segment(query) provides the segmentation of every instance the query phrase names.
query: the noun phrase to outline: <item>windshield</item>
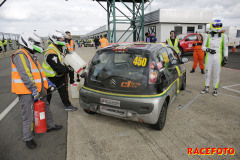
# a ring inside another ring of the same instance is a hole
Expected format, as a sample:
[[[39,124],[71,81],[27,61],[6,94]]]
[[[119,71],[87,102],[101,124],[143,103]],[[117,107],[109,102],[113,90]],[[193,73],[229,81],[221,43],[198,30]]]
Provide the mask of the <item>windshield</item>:
[[[178,35],[177,38],[178,36],[179,40],[183,40],[187,35]]]
[[[117,78],[121,81],[126,81],[130,80],[136,82],[147,82],[147,74],[148,76],[146,69],[148,65],[148,58],[146,54],[141,51],[128,52],[128,51],[124,52],[107,51],[100,53],[96,53],[92,61],[92,65],[90,70],[89,72],[89,76],[93,79],[91,80],[96,80],[102,82],[108,79],[113,77]]]

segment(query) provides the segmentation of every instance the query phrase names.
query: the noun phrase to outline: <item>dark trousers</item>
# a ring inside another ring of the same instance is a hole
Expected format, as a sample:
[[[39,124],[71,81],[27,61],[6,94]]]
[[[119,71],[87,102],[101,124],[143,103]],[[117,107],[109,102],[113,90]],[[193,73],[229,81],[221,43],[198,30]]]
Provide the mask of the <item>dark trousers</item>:
[[[69,72],[70,84],[72,84],[74,83],[74,71],[71,71]]]
[[[60,77],[48,77],[48,78],[52,83],[56,85],[56,87],[60,89],[58,89],[59,94],[61,98],[62,102],[64,105],[66,107],[70,105],[71,105],[71,103],[69,99],[68,88],[68,77],[66,73],[65,75],[64,75]],[[52,94],[51,94],[49,95],[48,95],[47,99],[49,103],[49,105],[52,97]],[[48,93],[52,92],[48,89],[47,92]],[[60,88],[59,87],[62,85],[65,84],[65,85]]]
[[[6,53],[7,49],[7,45],[4,45],[4,50]]]

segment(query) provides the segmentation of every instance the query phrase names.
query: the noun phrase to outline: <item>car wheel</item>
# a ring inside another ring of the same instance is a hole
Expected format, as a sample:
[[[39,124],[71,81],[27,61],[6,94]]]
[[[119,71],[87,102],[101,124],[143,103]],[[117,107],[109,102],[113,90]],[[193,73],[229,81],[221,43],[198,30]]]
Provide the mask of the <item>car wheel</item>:
[[[180,50],[182,56],[184,53],[184,52],[182,48],[178,49]]]
[[[95,114],[97,112],[94,112],[88,109],[84,109],[84,111],[88,114]]]
[[[186,86],[186,71],[183,75],[182,84],[180,90],[185,90]]]
[[[164,103],[160,112],[160,114],[158,120],[156,124],[152,125],[153,128],[157,130],[162,130],[164,128],[166,120],[167,112],[167,103],[165,100]]]

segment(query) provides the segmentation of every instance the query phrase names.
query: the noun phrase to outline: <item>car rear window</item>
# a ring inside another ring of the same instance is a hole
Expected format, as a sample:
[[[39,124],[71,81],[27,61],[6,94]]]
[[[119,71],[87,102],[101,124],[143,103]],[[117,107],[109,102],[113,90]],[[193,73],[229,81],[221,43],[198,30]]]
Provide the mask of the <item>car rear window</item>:
[[[183,40],[187,35],[178,35],[177,38],[178,36],[179,40]]]
[[[122,52],[124,51],[118,52],[119,51],[108,50],[110,51],[105,51],[97,53],[95,55],[92,61],[92,65],[89,74],[90,77],[99,81],[102,81],[109,78],[114,77],[118,77],[126,80],[141,81],[144,79],[147,81],[147,77],[148,55],[144,53],[141,51],[128,51]]]

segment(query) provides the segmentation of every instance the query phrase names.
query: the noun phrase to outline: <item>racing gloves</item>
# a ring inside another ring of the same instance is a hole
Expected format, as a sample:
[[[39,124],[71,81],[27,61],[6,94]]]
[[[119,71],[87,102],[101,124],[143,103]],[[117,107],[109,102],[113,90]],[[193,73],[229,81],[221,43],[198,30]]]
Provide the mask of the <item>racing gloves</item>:
[[[222,62],[222,66],[226,65],[227,63],[227,61],[228,57],[224,57]]]
[[[38,93],[38,89],[36,89],[32,91],[33,100],[34,102],[38,100],[40,96],[39,91]]]
[[[54,84],[49,80],[48,79],[48,84],[50,91],[54,91],[56,89],[56,85]]]
[[[209,52],[211,54],[216,54],[216,50],[215,50],[208,48],[207,47],[206,52]]]

